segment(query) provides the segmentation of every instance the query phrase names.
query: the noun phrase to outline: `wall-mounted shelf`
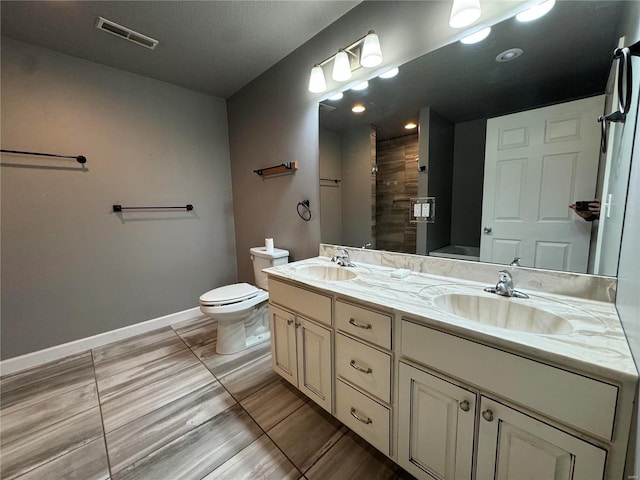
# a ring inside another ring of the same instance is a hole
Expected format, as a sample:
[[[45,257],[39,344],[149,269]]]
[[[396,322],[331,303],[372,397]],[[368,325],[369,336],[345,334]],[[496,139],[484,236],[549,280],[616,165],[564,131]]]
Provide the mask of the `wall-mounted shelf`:
[[[253,172],[263,177],[267,177],[272,176],[290,174],[295,173],[298,167],[298,162],[289,162],[287,163],[283,163],[279,165],[267,167],[255,170]]]

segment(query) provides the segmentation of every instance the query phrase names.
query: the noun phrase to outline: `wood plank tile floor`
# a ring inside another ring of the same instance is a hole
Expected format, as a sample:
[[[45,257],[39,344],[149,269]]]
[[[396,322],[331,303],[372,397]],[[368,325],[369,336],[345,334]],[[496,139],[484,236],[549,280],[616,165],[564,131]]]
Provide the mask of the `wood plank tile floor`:
[[[0,378],[0,479],[53,479],[103,480],[148,479],[159,480],[278,479],[412,479],[409,475],[271,371],[270,344],[266,342],[234,355],[216,355],[216,323],[203,316]]]

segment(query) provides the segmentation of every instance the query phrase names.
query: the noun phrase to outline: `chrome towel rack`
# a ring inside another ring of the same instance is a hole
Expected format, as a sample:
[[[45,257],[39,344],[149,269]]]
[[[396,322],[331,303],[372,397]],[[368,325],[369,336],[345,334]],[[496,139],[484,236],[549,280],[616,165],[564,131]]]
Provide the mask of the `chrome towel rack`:
[[[194,207],[191,203],[184,206],[139,206],[125,207],[121,205],[113,204],[113,212],[121,212],[124,210],[168,210],[183,209],[187,211],[190,211],[194,209]]]
[[[46,153],[30,152],[26,151],[10,150],[2,149],[0,152],[5,153],[19,154],[23,155],[40,156],[75,159],[79,164],[85,164],[87,160],[85,156],[80,155],[76,156],[62,155]]]

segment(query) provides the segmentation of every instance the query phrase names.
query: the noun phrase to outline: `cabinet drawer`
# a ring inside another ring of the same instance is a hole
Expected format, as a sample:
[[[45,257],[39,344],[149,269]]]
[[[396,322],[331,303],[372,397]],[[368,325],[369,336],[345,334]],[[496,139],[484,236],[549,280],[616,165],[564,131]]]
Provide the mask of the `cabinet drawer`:
[[[337,379],[336,384],[336,417],[352,430],[384,454],[389,455],[390,437],[390,410],[358,391]]]
[[[607,440],[612,438],[618,391],[616,386],[602,382],[568,371],[449,334],[410,321],[402,320],[402,354],[430,367],[476,385],[485,390],[494,392],[544,415]]]
[[[306,317],[328,325],[332,325],[331,316],[331,304],[332,300],[330,296],[323,295],[309,290],[297,287],[269,278],[269,299],[271,303],[277,304],[301,314]]]
[[[386,314],[379,313],[365,308],[357,306],[338,300],[336,303],[336,327],[341,330],[380,346],[387,349],[391,349],[392,344],[391,339],[391,316]]]
[[[391,356],[388,354],[338,333],[336,337],[336,375],[360,387],[385,402],[390,403],[391,397]]]

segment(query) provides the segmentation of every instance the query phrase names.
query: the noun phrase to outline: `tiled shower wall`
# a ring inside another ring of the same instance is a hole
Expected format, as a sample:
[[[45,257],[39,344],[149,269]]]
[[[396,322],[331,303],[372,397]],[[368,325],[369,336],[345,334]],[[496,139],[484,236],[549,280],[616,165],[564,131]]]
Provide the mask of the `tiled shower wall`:
[[[376,183],[376,249],[407,253],[416,253],[416,225],[410,223],[410,198],[418,195],[418,133],[378,142],[376,155],[378,169]]]

